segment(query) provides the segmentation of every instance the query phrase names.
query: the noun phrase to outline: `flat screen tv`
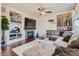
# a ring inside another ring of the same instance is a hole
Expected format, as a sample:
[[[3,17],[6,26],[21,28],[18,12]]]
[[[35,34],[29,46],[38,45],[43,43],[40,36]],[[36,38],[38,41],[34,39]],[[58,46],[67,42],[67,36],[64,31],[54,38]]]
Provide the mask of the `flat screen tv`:
[[[27,29],[31,29],[36,28],[36,20],[31,19],[27,18],[25,18],[25,28]]]

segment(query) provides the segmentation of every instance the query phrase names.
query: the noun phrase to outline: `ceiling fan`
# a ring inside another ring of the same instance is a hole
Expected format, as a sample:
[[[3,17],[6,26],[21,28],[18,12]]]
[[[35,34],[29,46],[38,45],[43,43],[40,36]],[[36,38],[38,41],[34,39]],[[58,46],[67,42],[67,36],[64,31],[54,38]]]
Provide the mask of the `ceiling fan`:
[[[52,11],[48,10],[45,8],[38,8],[38,11],[41,11],[40,15],[43,15],[47,13],[52,13]]]

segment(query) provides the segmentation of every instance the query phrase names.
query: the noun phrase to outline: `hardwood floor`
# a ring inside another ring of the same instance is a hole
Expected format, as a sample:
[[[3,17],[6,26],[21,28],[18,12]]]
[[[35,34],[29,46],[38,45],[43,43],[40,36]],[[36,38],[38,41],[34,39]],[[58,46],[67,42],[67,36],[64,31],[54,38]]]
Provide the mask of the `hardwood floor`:
[[[12,50],[12,48],[8,47],[4,49],[2,49],[1,56],[17,56]]]
[[[1,54],[1,56],[17,56],[15,52],[11,50],[14,48],[20,46],[29,42],[31,41],[26,42],[28,41],[22,42],[24,41],[21,41],[19,42],[14,43],[9,46],[8,46],[4,49],[2,49]]]
[[[22,45],[21,42],[18,42],[14,43],[10,45],[3,49],[2,48],[1,55],[2,56],[17,56],[12,49],[21,45]],[[24,42],[24,44],[25,44],[25,43]]]

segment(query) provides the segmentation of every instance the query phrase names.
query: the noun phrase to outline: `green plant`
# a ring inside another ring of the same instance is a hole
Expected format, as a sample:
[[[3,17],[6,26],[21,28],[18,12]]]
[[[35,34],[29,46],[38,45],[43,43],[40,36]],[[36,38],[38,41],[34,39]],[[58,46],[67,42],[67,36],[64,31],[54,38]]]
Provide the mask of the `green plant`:
[[[5,16],[1,16],[1,23],[2,35],[2,43],[5,44],[5,31],[9,29],[9,25],[8,18]]]

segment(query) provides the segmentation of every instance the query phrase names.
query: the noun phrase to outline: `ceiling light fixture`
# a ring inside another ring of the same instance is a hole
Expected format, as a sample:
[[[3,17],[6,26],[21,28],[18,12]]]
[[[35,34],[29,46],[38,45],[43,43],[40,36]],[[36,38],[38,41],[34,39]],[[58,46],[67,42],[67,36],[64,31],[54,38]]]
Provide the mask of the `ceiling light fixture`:
[[[47,8],[38,8],[37,10],[41,12],[40,16],[41,15],[43,15],[48,13],[52,13],[52,11],[50,10],[45,9]]]
[[[40,13],[43,15],[46,13],[44,12]]]

